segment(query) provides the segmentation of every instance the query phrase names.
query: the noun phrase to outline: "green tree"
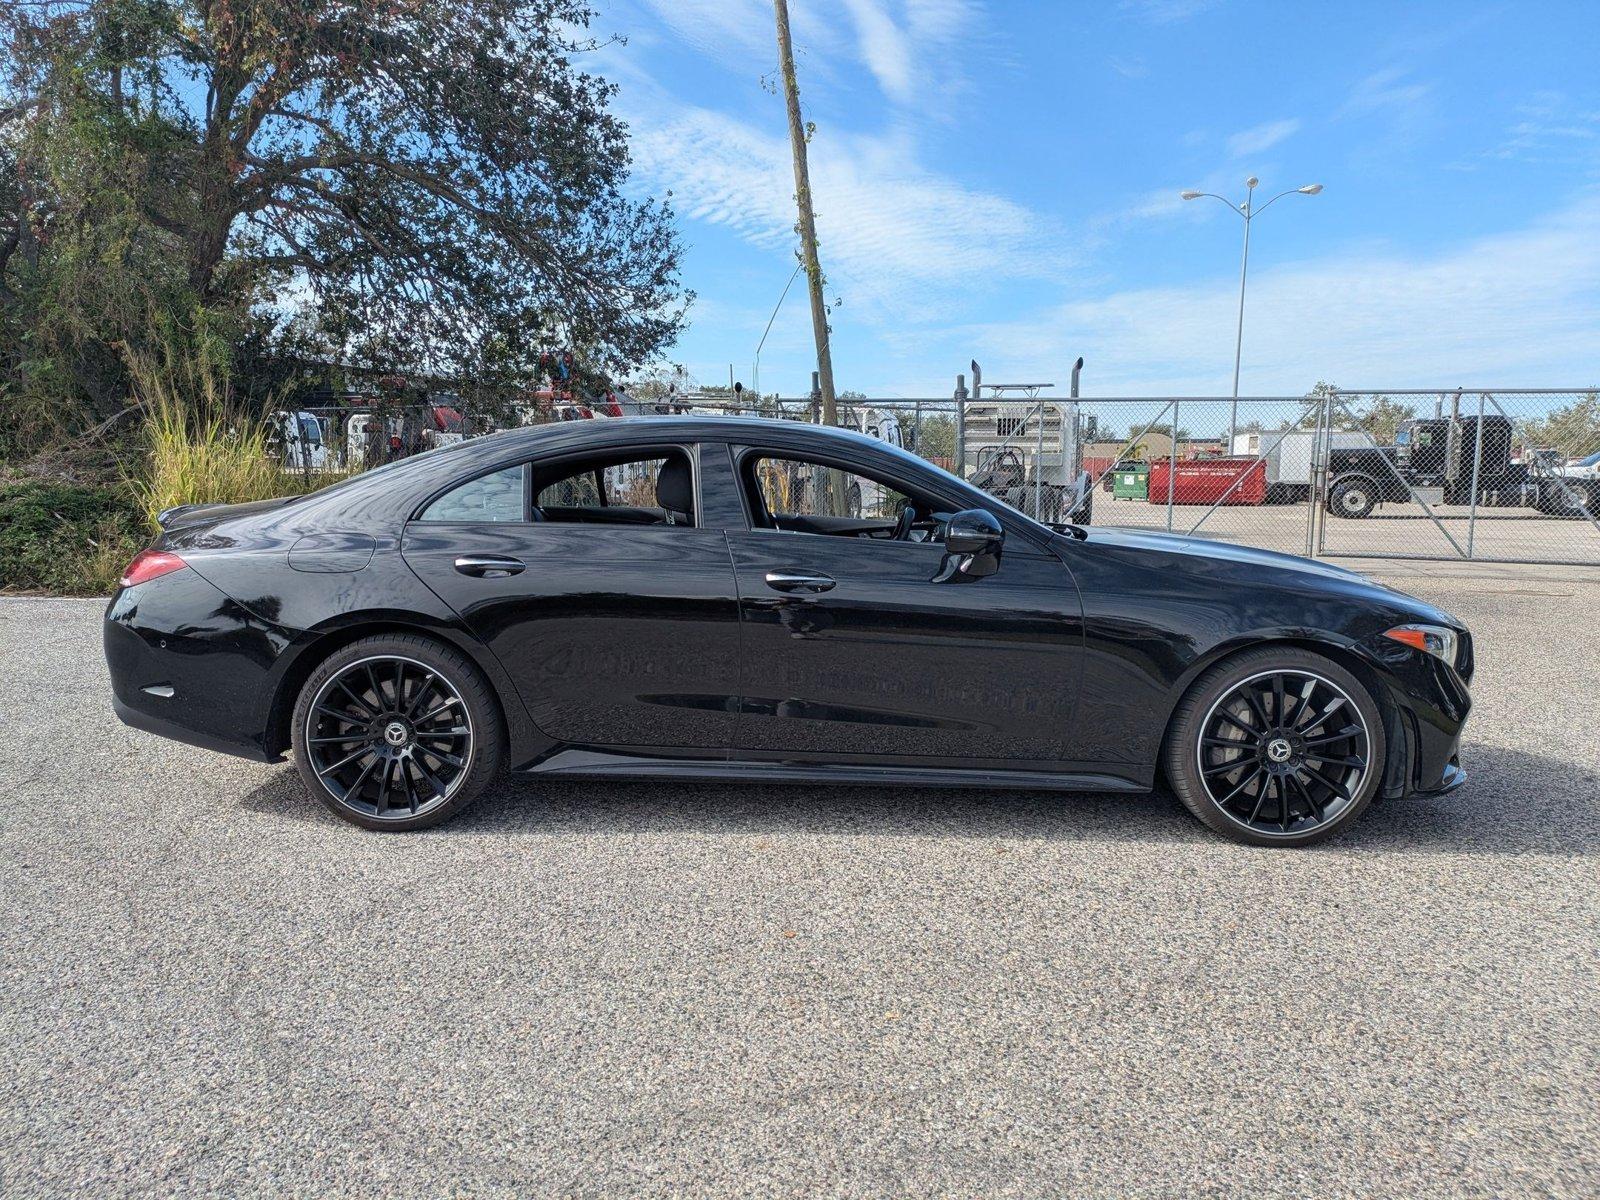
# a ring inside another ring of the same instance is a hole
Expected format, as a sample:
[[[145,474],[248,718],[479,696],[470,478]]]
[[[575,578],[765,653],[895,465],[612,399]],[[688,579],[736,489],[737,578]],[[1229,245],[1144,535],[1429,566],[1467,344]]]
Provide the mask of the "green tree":
[[[114,363],[120,313],[228,313],[235,338],[251,318],[309,309],[313,345],[342,362],[441,377],[491,374],[508,382],[535,377],[543,349],[570,349],[589,372],[620,374],[673,341],[689,298],[678,286],[680,247],[668,206],[629,193],[626,128],[608,109],[615,87],[577,65],[597,43],[586,33],[592,12],[579,0],[39,0],[0,8],[0,297],[17,300],[14,335],[37,349],[36,328],[66,323],[81,350]],[[8,356],[7,383],[26,388],[51,371],[82,388],[78,359],[33,350]],[[112,273],[117,279],[97,295],[73,294]]]
[[[1518,421],[1520,440],[1528,447],[1556,449],[1565,458],[1583,457],[1600,450],[1600,394],[1589,392],[1571,405],[1552,410],[1542,416],[1524,418]]]
[[[1379,394],[1363,402],[1359,401],[1351,405],[1356,426],[1370,435],[1378,445],[1394,445],[1399,426],[1402,422],[1415,419],[1416,413],[1413,406]]]

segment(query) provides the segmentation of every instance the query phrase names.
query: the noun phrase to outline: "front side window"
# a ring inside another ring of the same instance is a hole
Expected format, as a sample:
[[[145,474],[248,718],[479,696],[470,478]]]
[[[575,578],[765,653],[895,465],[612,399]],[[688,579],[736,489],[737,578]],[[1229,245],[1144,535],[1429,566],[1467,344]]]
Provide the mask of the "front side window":
[[[751,454],[742,461],[741,473],[754,526],[780,531],[915,542],[940,541],[949,506],[936,498],[906,490],[904,484],[811,460],[779,455]]]
[[[803,460],[773,457],[756,459],[752,472],[766,512],[798,517],[828,517],[897,519],[909,498],[895,487],[849,471]]]
[[[422,513],[419,520],[432,522],[483,523],[522,522],[525,518],[525,468],[519,465],[470,480],[433,501]]]

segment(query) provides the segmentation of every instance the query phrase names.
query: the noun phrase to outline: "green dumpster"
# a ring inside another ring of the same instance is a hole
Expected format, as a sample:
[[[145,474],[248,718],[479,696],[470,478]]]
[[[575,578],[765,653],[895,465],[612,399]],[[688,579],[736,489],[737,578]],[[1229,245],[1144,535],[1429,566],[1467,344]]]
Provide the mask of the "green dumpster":
[[[1113,499],[1144,500],[1148,498],[1148,485],[1149,467],[1147,463],[1125,463],[1117,467],[1113,473]]]

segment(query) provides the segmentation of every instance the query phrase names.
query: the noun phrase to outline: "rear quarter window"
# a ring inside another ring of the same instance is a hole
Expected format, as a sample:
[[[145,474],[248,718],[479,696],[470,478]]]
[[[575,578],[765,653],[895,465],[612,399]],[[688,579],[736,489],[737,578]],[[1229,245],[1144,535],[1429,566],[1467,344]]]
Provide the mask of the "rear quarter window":
[[[425,522],[482,523],[503,523],[522,522],[525,518],[525,468],[519,465],[476,478],[460,485],[436,499],[423,510],[418,519]]]

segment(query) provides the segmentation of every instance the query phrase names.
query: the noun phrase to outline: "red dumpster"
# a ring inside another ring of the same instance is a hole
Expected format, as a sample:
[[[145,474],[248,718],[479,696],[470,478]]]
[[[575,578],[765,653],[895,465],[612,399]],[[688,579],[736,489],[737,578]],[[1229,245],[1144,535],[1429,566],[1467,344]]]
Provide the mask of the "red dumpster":
[[[1176,481],[1172,503],[1180,505],[1213,505],[1226,494],[1225,505],[1262,505],[1266,495],[1266,476],[1264,459],[1225,459],[1179,460],[1176,466]],[[1150,503],[1165,505],[1168,501],[1169,484],[1173,466],[1168,458],[1151,460],[1148,481],[1148,499]]]

